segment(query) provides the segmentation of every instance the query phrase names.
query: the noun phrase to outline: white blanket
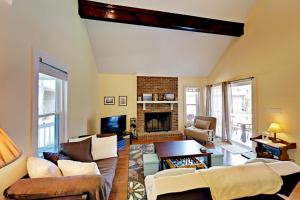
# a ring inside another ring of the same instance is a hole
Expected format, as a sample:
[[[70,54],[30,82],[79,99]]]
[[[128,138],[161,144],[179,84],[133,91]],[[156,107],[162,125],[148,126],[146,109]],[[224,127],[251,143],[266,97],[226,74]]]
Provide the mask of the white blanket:
[[[269,167],[264,163],[255,163],[251,164],[228,167],[213,168],[206,170],[200,170],[210,187],[212,196],[214,200],[224,200],[235,199],[250,196],[255,196],[259,194],[273,194],[279,191],[283,183],[281,177]]]

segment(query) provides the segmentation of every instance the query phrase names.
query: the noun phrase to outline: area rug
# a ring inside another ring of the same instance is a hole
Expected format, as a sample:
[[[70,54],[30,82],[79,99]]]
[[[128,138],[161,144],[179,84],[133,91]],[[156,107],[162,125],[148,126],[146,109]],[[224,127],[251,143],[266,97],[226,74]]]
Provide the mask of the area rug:
[[[142,145],[131,145],[130,148],[129,162],[128,181],[128,192],[127,199],[130,200],[145,200],[147,199],[146,194],[146,192],[144,180],[145,179],[143,165],[143,154],[149,154],[154,153],[154,144],[144,144]]]
[[[233,154],[240,154],[245,153],[250,151],[252,149],[246,148],[245,148],[237,144],[231,144],[224,142],[223,142],[219,140],[215,140],[214,143],[214,144],[219,146],[224,149],[232,153]]]

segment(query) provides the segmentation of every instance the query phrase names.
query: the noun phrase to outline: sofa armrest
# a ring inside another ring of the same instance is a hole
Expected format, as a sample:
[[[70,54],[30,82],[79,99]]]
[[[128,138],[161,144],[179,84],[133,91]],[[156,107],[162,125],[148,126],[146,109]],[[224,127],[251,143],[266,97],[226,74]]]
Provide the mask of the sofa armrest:
[[[100,175],[86,175],[82,176],[56,177],[46,178],[24,179],[19,180],[4,191],[4,195],[6,199],[43,199],[47,198],[68,197],[81,195],[88,194],[89,199],[93,199],[102,200],[107,199],[107,192],[103,189],[105,181],[104,177]]]

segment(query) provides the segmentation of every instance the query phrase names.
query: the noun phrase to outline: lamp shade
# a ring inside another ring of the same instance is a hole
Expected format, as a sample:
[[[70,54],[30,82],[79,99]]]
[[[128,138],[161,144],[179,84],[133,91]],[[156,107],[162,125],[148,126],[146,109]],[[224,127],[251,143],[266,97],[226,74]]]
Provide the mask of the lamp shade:
[[[0,168],[1,168],[9,164],[14,161],[21,156],[22,153],[4,131],[4,130],[0,128]]]
[[[281,129],[279,124],[275,123],[271,123],[271,124],[268,129],[268,132],[278,133]]]

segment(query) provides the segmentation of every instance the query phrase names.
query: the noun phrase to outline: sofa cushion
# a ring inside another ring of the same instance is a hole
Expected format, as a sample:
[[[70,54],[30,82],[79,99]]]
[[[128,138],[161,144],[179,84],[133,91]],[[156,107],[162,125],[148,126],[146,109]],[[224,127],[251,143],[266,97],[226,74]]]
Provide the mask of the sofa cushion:
[[[69,139],[69,141],[70,143],[82,141],[88,138],[91,138],[91,151],[92,157],[94,161],[113,157],[117,157],[117,135],[115,134],[102,134],[100,135],[86,135],[79,138],[75,138]]]
[[[281,194],[288,196],[290,196],[290,195],[293,191],[296,186],[300,180],[300,172],[296,173],[295,173],[287,175],[281,176],[281,177],[283,181],[283,185],[278,193]]]
[[[116,157],[112,158],[103,159],[96,161],[97,164],[101,174],[104,177],[105,181],[105,185],[106,191],[108,191],[110,193],[112,187],[112,183],[115,175],[115,173],[117,166],[118,162],[118,158]]]
[[[60,153],[44,152],[43,153],[44,159],[48,160],[49,161],[50,161],[56,165],[57,165],[57,161],[60,160],[71,160],[71,158],[67,156]]]
[[[194,189],[186,191],[173,193],[163,194],[158,196],[157,199],[158,200],[181,200],[185,199],[192,200],[212,200],[211,194],[209,188],[196,188],[198,189]]]
[[[70,160],[58,160],[58,166],[62,172],[63,176],[68,176],[87,175],[100,175],[100,172],[96,163],[92,162],[91,163],[74,161]]]
[[[166,176],[158,178],[154,178],[153,174],[145,178],[145,182],[147,197],[149,199],[170,199],[168,195],[176,194],[172,196],[174,197],[181,192],[186,191],[192,191],[196,189],[205,190],[203,195],[209,198],[203,198],[208,200],[212,198],[209,191],[209,187],[205,180],[204,179],[201,173],[186,173],[188,174],[183,174],[175,176]],[[181,198],[184,199],[190,199],[188,198]],[[180,195],[181,197],[184,195]]]
[[[113,157],[117,157],[117,135],[115,135],[104,137],[97,137],[95,134],[92,138],[92,148],[91,153],[94,161],[97,160],[109,158]]]
[[[204,130],[193,127],[189,127],[185,129],[184,132],[185,135],[199,141],[208,141],[209,137],[209,132],[208,130]]]
[[[211,121],[210,123],[210,121],[206,121],[198,119],[196,119],[195,122],[194,126],[199,129],[201,129],[208,130],[210,126]]]
[[[279,162],[267,163],[268,166],[273,170],[280,175],[283,181],[283,185],[278,193],[281,194],[285,194],[283,195],[289,196],[297,184],[300,180],[300,168],[296,163],[289,161],[281,161]]]
[[[76,142],[67,143],[63,143],[60,145],[62,153],[70,157],[72,160],[84,162],[93,162],[92,156],[91,153],[91,138],[89,138],[82,141]]]
[[[29,157],[27,161],[27,168],[28,174],[30,178],[36,178],[55,177],[61,177],[62,175],[59,169],[56,165],[51,162],[47,160],[35,157]]]
[[[56,197],[62,199],[61,197],[79,197],[76,195],[88,194],[89,199],[97,199],[106,200],[109,198],[109,194],[103,187],[105,181],[103,177],[98,175],[86,175],[84,176],[55,177],[47,178],[25,179],[21,179],[16,182],[10,187],[5,190],[4,194],[7,199],[12,199],[16,200],[18,199],[22,200],[27,199],[51,199]]]
[[[92,138],[92,135],[86,135],[76,138],[71,138],[67,141],[70,143],[78,142],[83,141],[89,138]]]

